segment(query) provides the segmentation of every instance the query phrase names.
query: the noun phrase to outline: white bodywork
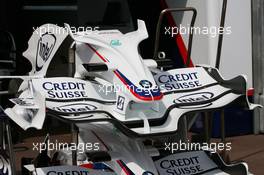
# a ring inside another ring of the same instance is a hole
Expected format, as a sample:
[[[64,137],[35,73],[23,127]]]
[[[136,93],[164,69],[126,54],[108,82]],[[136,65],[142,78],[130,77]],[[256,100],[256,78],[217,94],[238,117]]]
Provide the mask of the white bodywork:
[[[116,30],[100,31],[94,34],[78,33],[72,33],[68,25],[64,28],[49,24],[44,25],[35,31],[29,41],[29,49],[23,54],[32,63],[32,69],[30,73],[31,79],[25,79],[20,88],[22,92],[19,98],[12,100],[16,106],[4,110],[7,115],[25,130],[31,127],[42,129],[46,114],[64,119],[69,122],[75,122],[80,130],[80,141],[87,142],[90,137],[88,133],[94,129],[97,133],[108,146],[110,150],[105,150],[111,155],[112,159],[108,164],[118,174],[125,174],[121,166],[122,162],[133,172],[140,175],[147,171],[158,174],[156,167],[149,154],[148,150],[143,144],[141,139],[134,139],[141,136],[148,136],[175,133],[178,129],[178,119],[186,113],[221,108],[239,99],[248,109],[253,109],[257,106],[249,103],[246,96],[246,80],[242,75],[231,80],[224,80],[220,75],[217,70],[209,67],[200,67],[177,69],[166,71],[160,71],[157,67],[157,63],[153,60],[143,60],[138,52],[138,44],[148,37],[144,21],[138,20],[138,30],[130,33],[124,34]],[[64,77],[46,78],[46,73],[52,59],[62,42],[70,34],[75,44],[75,77]],[[89,66],[97,64],[108,68],[103,71],[87,71],[84,64]],[[116,128],[123,131],[116,135],[114,131]],[[41,29],[47,29],[45,33],[41,34]],[[59,34],[53,31],[64,31]],[[128,137],[133,134],[132,138]]]

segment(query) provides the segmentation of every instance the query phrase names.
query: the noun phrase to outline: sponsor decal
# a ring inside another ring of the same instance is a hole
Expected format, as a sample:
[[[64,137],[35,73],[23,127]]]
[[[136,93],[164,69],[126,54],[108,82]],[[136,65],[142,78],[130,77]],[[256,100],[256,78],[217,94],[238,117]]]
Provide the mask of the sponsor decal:
[[[54,110],[59,112],[70,113],[86,112],[96,110],[97,108],[97,107],[91,104],[85,103],[74,103],[76,104],[72,104],[62,105],[57,107],[53,107]]]
[[[121,96],[118,96],[117,105],[117,109],[122,110],[124,109],[125,98]]]
[[[72,81],[58,82],[60,83],[55,82],[47,81],[49,82],[44,82],[42,85],[43,89],[47,91],[48,97],[48,98],[55,99],[63,99],[80,98],[86,98],[87,96],[85,89],[85,83],[83,82],[76,82]]]
[[[9,100],[15,104],[17,104],[23,106],[31,106],[35,104],[32,102],[32,98],[31,100],[23,98],[14,98]]]
[[[38,42],[36,57],[36,71],[40,71],[46,62],[49,58],[53,50],[56,43],[56,38],[54,34],[50,33],[47,32],[47,33],[41,35],[41,36]]]
[[[121,46],[122,45],[120,41],[121,40],[111,40],[110,45],[113,46]]]
[[[145,173],[144,171],[142,175],[155,175],[155,174],[149,171],[145,171]]]
[[[170,155],[161,159],[157,161],[155,161],[155,164],[160,174],[165,175],[187,175],[202,174],[203,172],[212,170],[218,167],[216,165],[213,161],[212,162],[209,158],[205,153],[201,151],[196,151],[198,152],[189,152],[181,153]]]
[[[29,108],[33,109],[34,108],[38,108],[38,107],[35,103],[33,98],[13,98],[8,100],[10,100],[10,101],[16,105],[20,105],[18,106],[25,108]]]
[[[66,172],[60,171],[50,171],[45,174],[47,175],[86,175],[91,174],[87,171],[64,171]]]
[[[178,73],[171,75],[173,74],[163,74],[159,76],[156,80],[160,86],[161,89],[164,89],[168,91],[176,90],[180,90],[196,88],[202,86],[198,78],[198,72],[192,72],[190,73]]]
[[[151,88],[152,87],[152,83],[150,81],[146,80],[142,80],[138,83],[144,88]]]
[[[166,159],[161,161],[160,163],[160,167],[163,169],[166,169],[166,172],[171,174],[195,174],[203,172],[203,170],[199,164],[198,156],[194,156],[194,157],[183,158],[179,159],[166,160]],[[180,168],[180,167],[184,167],[185,168]]]
[[[190,103],[201,102],[209,100],[213,98],[214,96],[215,95],[211,92],[197,92],[199,93],[194,93],[185,95],[178,98],[174,100],[174,103]]]
[[[185,95],[178,98],[173,101],[176,104],[183,104],[177,108],[188,109],[195,109],[207,107],[213,104],[211,103],[213,102],[209,102],[208,100],[212,99],[214,96],[214,94],[210,92],[201,92],[197,93],[194,93]],[[197,103],[198,102],[198,104],[194,104],[192,103]],[[199,103],[200,101],[201,103],[200,105]],[[206,102],[207,100],[208,102]]]
[[[40,175],[114,175],[114,173],[110,172],[102,171],[98,170],[94,170],[81,167],[75,166],[52,166],[54,167],[36,168],[36,170],[37,174]]]

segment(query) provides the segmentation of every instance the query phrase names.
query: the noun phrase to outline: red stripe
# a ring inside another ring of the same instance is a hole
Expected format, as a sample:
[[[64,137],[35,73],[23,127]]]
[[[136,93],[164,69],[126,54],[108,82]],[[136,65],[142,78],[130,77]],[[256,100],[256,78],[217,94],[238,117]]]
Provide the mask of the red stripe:
[[[178,33],[175,38],[176,43],[179,49],[179,51],[183,59],[184,64],[186,65],[187,61],[187,59],[188,53],[183,40],[181,35],[179,34],[181,33]],[[166,13],[168,20],[170,26],[177,26],[175,22],[171,13]],[[164,9],[168,8],[168,6],[165,1],[166,0],[161,0],[161,7]],[[189,67],[194,67],[192,60],[190,60],[190,64]]]
[[[93,169],[93,164],[89,163],[85,164],[80,165],[80,167],[91,169]]]
[[[96,51],[90,44],[86,43],[87,46],[96,53],[96,55],[100,57],[104,62],[108,62],[105,58]]]
[[[120,160],[115,161],[118,163],[121,168],[126,174],[127,175],[131,175],[129,171],[128,169],[127,171],[127,169],[122,163]]]
[[[253,96],[254,94],[254,88],[250,88],[249,90],[248,88],[247,95],[248,96]]]

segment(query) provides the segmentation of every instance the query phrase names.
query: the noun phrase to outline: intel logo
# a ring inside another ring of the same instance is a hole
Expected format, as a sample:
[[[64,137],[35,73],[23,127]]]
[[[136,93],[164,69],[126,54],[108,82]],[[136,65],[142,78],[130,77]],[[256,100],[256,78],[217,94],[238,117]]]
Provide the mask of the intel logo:
[[[44,65],[49,58],[52,52],[54,47],[55,47],[56,42],[56,38],[54,34],[48,33],[44,33],[40,38],[38,42],[37,50],[36,61],[36,71],[37,71],[41,70]]]
[[[80,113],[84,112],[93,111],[97,109],[97,107],[91,104],[85,103],[77,103],[75,104],[71,104],[55,107],[53,109],[59,112],[68,113]]]
[[[181,105],[181,106],[178,107],[180,108],[188,109],[193,108],[199,108],[206,107],[212,105],[211,99],[214,97],[214,94],[210,92],[200,92],[198,93],[194,93],[185,95],[178,98],[174,100],[174,103]]]

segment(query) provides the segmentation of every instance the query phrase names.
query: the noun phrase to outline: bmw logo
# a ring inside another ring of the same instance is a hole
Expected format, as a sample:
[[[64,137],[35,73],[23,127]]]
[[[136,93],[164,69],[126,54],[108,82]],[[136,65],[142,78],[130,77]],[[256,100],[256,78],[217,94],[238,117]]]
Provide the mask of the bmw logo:
[[[150,81],[146,80],[142,80],[138,83],[144,88],[151,88],[152,87],[152,83]]]

